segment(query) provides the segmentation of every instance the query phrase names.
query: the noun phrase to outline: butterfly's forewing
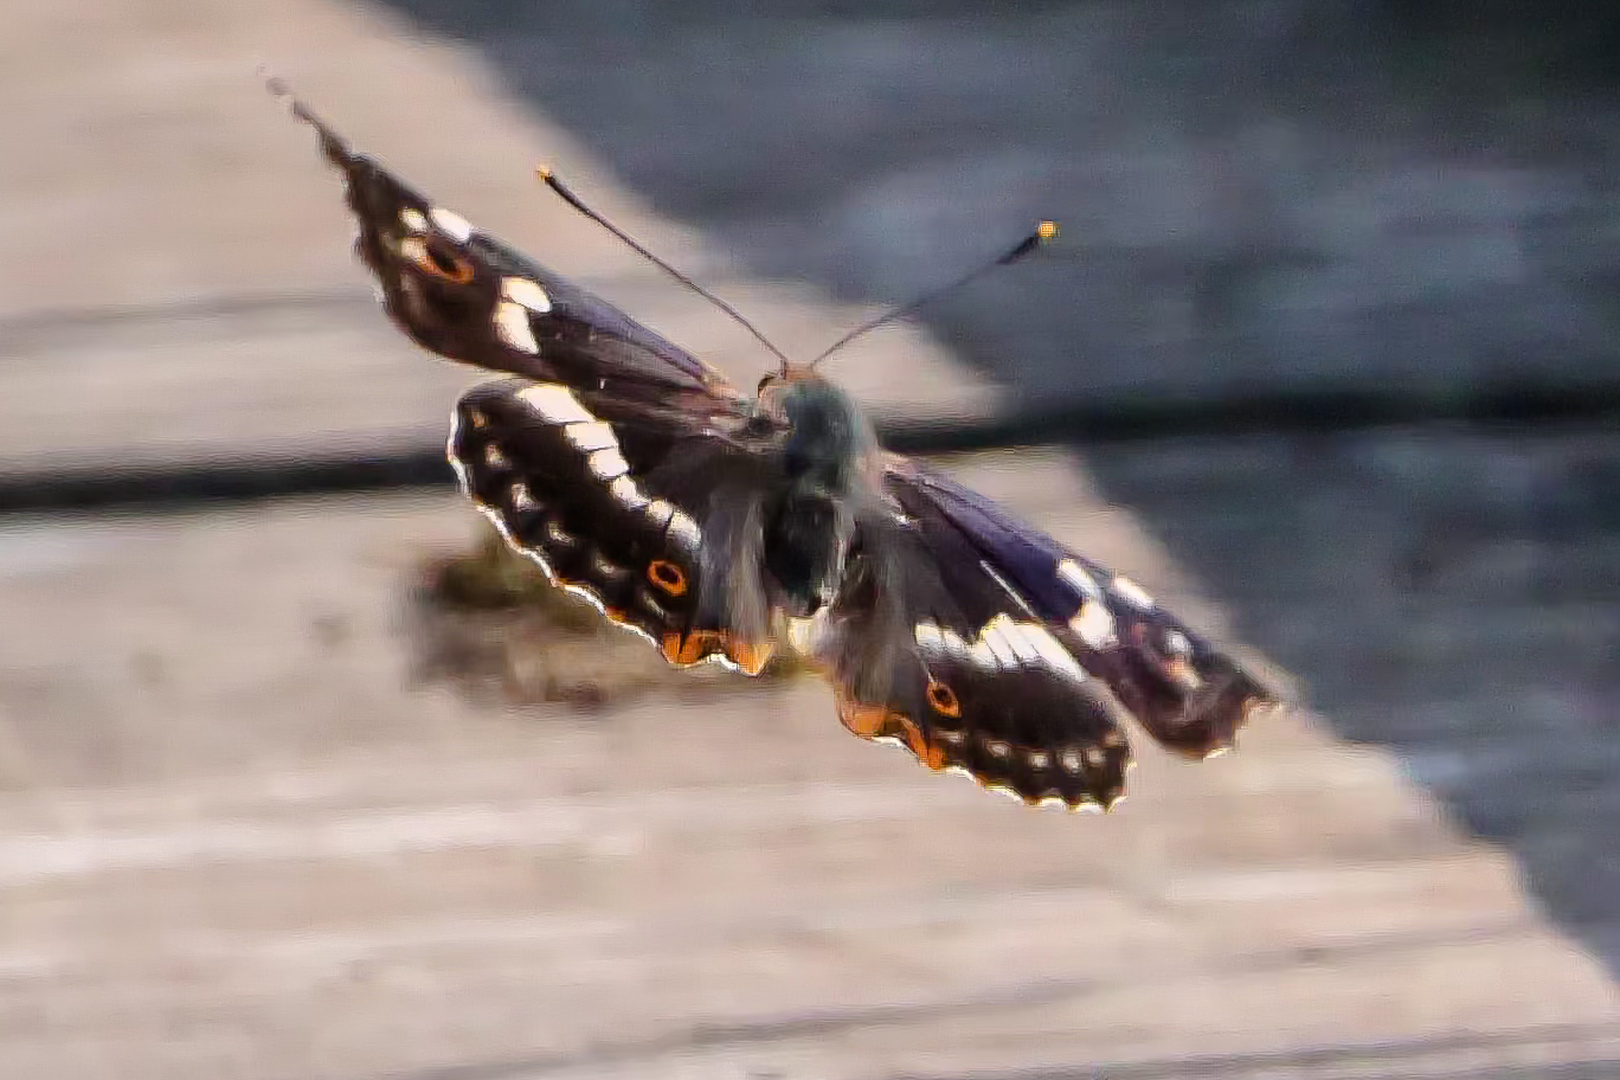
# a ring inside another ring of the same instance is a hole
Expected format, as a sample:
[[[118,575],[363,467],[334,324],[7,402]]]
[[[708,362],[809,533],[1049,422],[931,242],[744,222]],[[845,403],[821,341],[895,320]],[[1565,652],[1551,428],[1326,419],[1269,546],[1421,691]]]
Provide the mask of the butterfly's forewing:
[[[1279,696],[1225,653],[1164,609],[1136,583],[1076,554],[977,493],[916,462],[892,458],[888,482],[902,497],[943,517],[982,560],[1000,575],[1088,672],[1105,682],[1116,698],[1163,745],[1191,756],[1202,757],[1232,746],[1237,731],[1254,710],[1277,704]]]
[[[719,655],[750,674],[758,674],[773,652],[758,587],[750,590],[715,566],[715,556],[737,540],[723,508],[747,500],[767,484],[766,454],[746,452],[747,422],[648,406],[629,399],[560,384],[510,380],[476,386],[459,401],[448,451],[469,496],[498,526],[511,544],[538,562],[557,583],[587,597],[612,620],[647,635],[673,664],[686,665]],[[731,438],[715,430],[722,423],[735,429]]]
[[[439,206],[371,158],[353,151],[345,140],[290,96],[294,113],[317,129],[325,157],[343,172],[348,202],[358,223],[357,252],[376,278],[384,306],[394,320],[416,343],[447,358],[541,380],[586,385],[611,377],[623,394],[658,400],[671,393],[699,393],[735,400],[741,397],[714,369],[610,305],[472,225],[452,210]]]

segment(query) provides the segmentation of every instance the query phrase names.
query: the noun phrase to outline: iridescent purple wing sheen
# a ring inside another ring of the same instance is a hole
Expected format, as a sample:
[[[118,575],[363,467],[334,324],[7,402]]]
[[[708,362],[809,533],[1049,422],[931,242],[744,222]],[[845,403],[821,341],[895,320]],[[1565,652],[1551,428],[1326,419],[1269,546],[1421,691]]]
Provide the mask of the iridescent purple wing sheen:
[[[1236,732],[1253,710],[1276,704],[1280,698],[1232,658],[1160,606],[1137,583],[1071,551],[985,497],[916,462],[894,458],[886,475],[888,491],[924,530],[948,527],[1017,595],[1035,617],[1047,624],[1086,670],[1106,683],[1119,701],[1159,742],[1177,751],[1201,758],[1232,745]]]

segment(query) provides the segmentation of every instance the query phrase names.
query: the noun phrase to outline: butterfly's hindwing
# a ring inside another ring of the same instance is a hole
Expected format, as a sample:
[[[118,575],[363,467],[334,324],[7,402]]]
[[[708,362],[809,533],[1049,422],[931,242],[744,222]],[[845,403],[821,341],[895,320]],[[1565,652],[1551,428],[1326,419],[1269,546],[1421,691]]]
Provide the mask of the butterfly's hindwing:
[[[1108,683],[1119,700],[1163,746],[1198,759],[1233,747],[1237,733],[1255,710],[1276,704],[1277,696],[1227,656],[1165,609],[1136,583],[1069,552],[1057,565],[1058,580],[1073,590],[1070,602],[1074,614],[1058,623],[1058,634],[1086,668]]]
[[[649,637],[673,664],[688,665],[719,655],[750,674],[758,674],[771,655],[771,642],[761,634],[742,635],[713,615],[714,605],[701,603],[714,589],[706,583],[704,526],[711,509],[710,489],[727,471],[747,473],[747,457],[675,416],[551,383],[508,381],[474,387],[459,401],[448,452],[468,495],[496,522],[510,543],[540,563],[558,583],[586,596],[610,618]]]
[[[991,565],[1087,671],[1106,683],[1115,698],[1164,746],[1193,757],[1204,757],[1233,745],[1237,731],[1254,710],[1277,703],[1279,696],[1155,601],[1140,585],[1068,550],[978,494],[917,463],[896,459],[887,475],[892,491],[918,514],[942,516],[987,564]]]
[[[830,627],[821,651],[840,687],[840,718],[858,736],[896,739],[932,769],[960,768],[988,787],[1004,790],[1032,804],[1053,799],[1071,807],[1110,807],[1122,793],[1130,754],[1112,698],[1074,660],[1045,625],[1028,614],[965,545],[946,535],[929,536],[914,519],[904,525],[869,515],[862,519],[861,537],[844,594],[829,617]]]

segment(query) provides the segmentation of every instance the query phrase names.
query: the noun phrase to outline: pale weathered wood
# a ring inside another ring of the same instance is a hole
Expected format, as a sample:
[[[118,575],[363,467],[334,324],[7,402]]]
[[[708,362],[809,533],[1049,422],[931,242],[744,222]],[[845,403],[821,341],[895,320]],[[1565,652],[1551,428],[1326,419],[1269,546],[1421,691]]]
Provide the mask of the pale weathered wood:
[[[34,1078],[707,1077],[878,1078],[1126,1062],[1123,1075],[1168,1075],[1198,1055],[1241,1054],[1225,1075],[1255,1075],[1321,1047],[1391,1045],[1327,1058],[1368,1076],[1477,1063],[1613,1059],[1620,1011],[1605,975],[1526,906],[1508,859],[1457,837],[1381,755],[1339,747],[1305,716],[1252,731],[1239,753],[1195,768],[1144,750],[1129,802],[1110,818],[1032,812],[844,734],[815,683],[588,715],[477,709],[444,687],[411,685],[406,593],[423,555],[466,541],[474,518],[457,499],[302,503],[156,520],[8,520],[0,528],[0,1054],[7,1074]],[[54,4],[8,8],[4,87],[33,105],[4,113],[4,159],[6,312],[15,319],[73,305],[162,304],[197,296],[301,287],[344,294],[355,282],[333,176],[315,166],[308,136],[268,109],[250,69],[267,56],[378,151],[521,240],[550,235],[565,269],[616,280],[623,255],[545,204],[524,177],[536,157],[569,164],[634,231],[677,252],[692,241],[638,210],[556,132],[502,104],[469,58],[446,46],[411,44],[371,13],[301,0],[287,5]],[[372,316],[337,307],[331,318],[247,331],[222,345],[247,380],[202,376],[213,340],[167,328],[128,346],[130,384],[117,384],[118,338],[60,337],[7,369],[5,458],[216,451],[235,430],[258,441],[386,437],[437,423],[455,379],[401,349]],[[1188,587],[1124,514],[1104,510],[1061,454],[962,462],[963,475],[1181,603]],[[980,393],[913,333],[894,332],[842,368],[871,398],[911,396],[903,372],[942,395]],[[98,421],[28,428],[59,356]],[[759,288],[748,307],[801,331],[847,320],[793,290]],[[61,244],[63,220],[96,237],[95,257]],[[208,409],[187,409],[182,391],[201,377]],[[717,351],[743,371],[751,354],[730,343]]]
[[[54,522],[5,533],[3,605],[15,627],[4,653],[0,884],[7,892],[0,1039],[28,1076],[76,1075],[97,1059],[130,1076],[216,1076],[232,1060],[249,1076],[367,1076],[441,1065],[536,1058],[614,1075],[662,1074],[688,1047],[716,1069],[744,1059],[807,1076],[863,1076],[1352,1043],[1613,1019],[1612,991],[1596,967],[1548,932],[1523,905],[1506,859],[1455,839],[1376,754],[1343,750],[1292,720],[1253,732],[1239,753],[1196,767],[1144,752],[1131,800],[1112,817],[1033,812],[844,734],[816,683],[593,716],[480,712],[442,687],[405,689],[409,648],[398,609],[416,557],[465,535],[471,518],[454,499],[328,504],[124,525]],[[1042,497],[1061,497],[1066,470],[1033,464]]]

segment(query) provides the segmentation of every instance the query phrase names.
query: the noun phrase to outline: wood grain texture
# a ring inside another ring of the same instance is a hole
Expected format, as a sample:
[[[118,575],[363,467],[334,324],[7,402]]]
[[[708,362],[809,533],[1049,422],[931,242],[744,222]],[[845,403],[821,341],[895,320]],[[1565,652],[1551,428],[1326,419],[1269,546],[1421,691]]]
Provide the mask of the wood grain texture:
[[[815,683],[680,708],[651,701],[599,717],[478,710],[444,687],[412,685],[404,594],[423,555],[470,538],[475,517],[458,499],[303,503],[157,520],[9,519],[0,532],[0,1057],[9,1076],[135,1080],[759,1076],[814,1080],[983,1074],[1113,1063],[1110,1075],[1253,1075],[1280,1061],[1422,1065],[1612,1061],[1620,1006],[1598,966],[1539,921],[1500,852],[1459,838],[1382,755],[1340,747],[1306,716],[1253,730],[1235,755],[1193,767],[1144,751],[1130,800],[1110,818],[1033,812],[847,736]],[[82,3],[8,8],[1,80],[33,103],[2,118],[6,144],[35,147],[2,163],[7,318],[78,303],[160,306],[202,295],[300,287],[340,292],[355,280],[334,179],[317,165],[306,134],[270,109],[250,74],[264,54],[353,133],[516,240],[548,234],[585,278],[615,276],[613,249],[545,209],[525,170],[544,155],[648,242],[679,253],[681,232],[639,211],[555,130],[501,102],[490,77],[454,46],[413,41],[368,10],[315,3]],[[7,366],[7,457],[213,450],[221,433],[370,439],[438,419],[441,372],[346,316],[286,330],[238,328],[229,349],[256,381],[214,378],[190,405],[212,345],[178,336],[102,343],[63,369],[67,388],[105,395],[73,439],[46,445],[27,417],[50,404],[49,350]],[[1056,454],[963,462],[960,474],[1212,626],[1219,621],[1125,514],[1104,509],[1068,460]],[[981,394],[916,333],[895,331],[846,370],[871,400],[906,392],[902,371],[942,394]],[[758,286],[748,310],[806,328],[853,321],[800,294]],[[95,259],[65,247],[55,221],[97,237]]]

